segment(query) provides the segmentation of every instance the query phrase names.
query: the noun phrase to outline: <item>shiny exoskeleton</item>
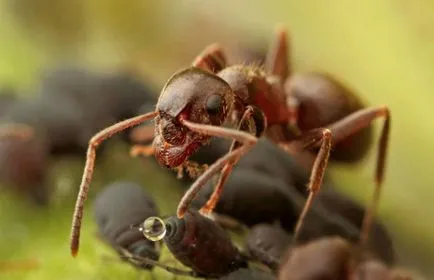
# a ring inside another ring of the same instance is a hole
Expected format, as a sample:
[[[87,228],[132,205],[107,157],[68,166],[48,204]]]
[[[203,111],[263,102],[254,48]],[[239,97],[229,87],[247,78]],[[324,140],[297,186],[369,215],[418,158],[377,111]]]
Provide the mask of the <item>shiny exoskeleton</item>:
[[[372,121],[379,117],[386,118],[379,146],[376,175],[376,197],[370,210],[378,203],[378,195],[383,178],[390,123],[388,107],[383,106],[358,110],[324,127],[320,126],[305,130],[298,126],[298,102],[296,97],[285,91],[285,83],[289,74],[286,31],[280,28],[276,37],[276,44],[269,50],[264,67],[252,65],[227,65],[225,55],[221,47],[214,44],[205,49],[193,62],[192,66],[177,72],[170,78],[162,90],[154,110],[150,112],[120,122],[104,129],[90,139],[88,149],[86,163],[73,217],[71,236],[71,253],[75,256],[78,252],[81,223],[85,201],[93,173],[97,148],[107,139],[118,133],[152,119],[155,121],[154,133],[148,133],[149,138],[153,139],[152,146],[136,145],[131,151],[131,155],[154,155],[163,167],[181,169],[194,169],[188,159],[201,147],[208,144],[213,137],[227,138],[233,141],[228,153],[203,172],[186,193],[178,205],[177,216],[181,219],[190,207],[193,200],[205,183],[211,179],[214,174],[221,173],[214,191],[200,211],[204,214],[210,213],[217,204],[226,182],[236,163],[253,147],[264,133],[288,151],[295,153],[305,149],[319,149],[312,165],[311,174],[307,188],[310,194],[296,226],[295,235],[299,232],[311,203],[321,187],[329,156],[333,144],[343,141],[357,132],[371,125]],[[361,236],[364,243],[372,218],[371,210],[366,217]]]
[[[119,181],[106,186],[104,190],[96,197],[94,204],[94,212],[95,220],[98,226],[99,236],[105,241],[118,251],[121,256],[125,257],[125,254],[119,249],[121,248],[125,250],[133,256],[137,257],[146,258],[156,261],[159,259],[160,253],[156,243],[146,239],[143,235],[137,228],[139,224],[149,217],[159,215],[158,208],[152,197],[140,186],[134,183]],[[143,263],[138,266],[147,269],[153,267],[147,263]],[[137,266],[137,261],[132,263]]]
[[[286,80],[285,87],[286,92],[295,100],[297,108],[297,127],[302,131],[306,131],[320,127],[325,127],[367,106],[364,103],[357,95],[354,91],[330,74],[321,72],[308,72],[306,73],[294,73]],[[330,160],[333,160],[352,163],[358,161],[367,154],[369,148],[371,147],[373,135],[372,126],[368,126],[353,134],[335,144],[330,154]]]
[[[195,211],[188,211],[183,219],[173,216],[166,219],[165,223],[167,231],[163,240],[175,258],[185,265],[189,267],[197,274],[206,277],[216,277],[225,275],[240,268],[248,267],[246,259],[235,246],[225,231],[219,225]]]

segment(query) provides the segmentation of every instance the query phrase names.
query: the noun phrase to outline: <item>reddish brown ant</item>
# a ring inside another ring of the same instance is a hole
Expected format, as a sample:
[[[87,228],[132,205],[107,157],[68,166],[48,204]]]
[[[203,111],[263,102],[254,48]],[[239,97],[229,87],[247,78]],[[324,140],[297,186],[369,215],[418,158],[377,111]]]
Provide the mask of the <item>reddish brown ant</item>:
[[[284,83],[289,74],[287,47],[287,35],[285,29],[278,29],[276,43],[271,49],[267,57],[264,69],[254,66],[239,65],[227,66],[225,56],[221,48],[216,44],[209,46],[194,61],[192,66],[173,75],[163,88],[154,111],[122,121],[99,132],[90,139],[84,172],[73,217],[71,237],[71,252],[74,257],[78,253],[80,231],[84,205],[93,173],[97,147],[105,140],[122,131],[151,119],[155,120],[155,131],[147,136],[154,139],[151,146],[134,146],[131,154],[154,155],[160,164],[169,168],[189,167],[189,157],[200,147],[207,144],[212,137],[222,137],[234,140],[228,153],[213,164],[196,180],[181,200],[178,207],[177,216],[182,218],[202,186],[215,174],[222,171],[212,196],[201,210],[203,214],[210,213],[216,205],[226,181],[237,161],[253,147],[264,132],[270,137],[279,141],[287,148],[319,148],[312,170],[308,187],[309,195],[296,227],[294,236],[296,237],[314,197],[320,188],[333,142],[337,143],[371,125],[372,121],[379,117],[385,117],[385,122],[380,143],[375,180],[376,184],[375,197],[366,217],[361,235],[362,242],[366,242],[367,230],[372,220],[372,214],[378,202],[380,188],[383,178],[390,123],[389,112],[387,106],[360,109],[324,127],[320,126],[314,129],[302,130],[296,126],[299,121],[295,96],[287,95],[284,90]]]

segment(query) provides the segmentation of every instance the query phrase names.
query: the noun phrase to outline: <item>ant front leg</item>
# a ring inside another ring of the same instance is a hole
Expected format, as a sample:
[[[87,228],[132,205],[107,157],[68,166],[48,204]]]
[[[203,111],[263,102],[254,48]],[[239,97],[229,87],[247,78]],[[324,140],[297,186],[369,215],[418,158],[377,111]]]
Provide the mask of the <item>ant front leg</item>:
[[[265,118],[262,114],[257,108],[252,106],[248,106],[242,116],[239,123],[237,130],[247,131],[251,133],[256,130],[256,137],[259,137],[265,129],[266,125]],[[224,186],[235,164],[239,161],[240,157],[239,157],[227,162],[223,168],[213,192],[211,196],[204,206],[200,210],[201,214],[206,215],[212,212],[216,205],[221,195]],[[232,152],[242,144],[233,139],[229,152],[230,153]],[[252,120],[253,115],[253,123],[254,127],[250,126],[253,125],[248,121]]]
[[[185,120],[181,120],[182,124],[189,128],[191,130],[208,136],[221,137],[234,140],[243,144],[239,147],[231,151],[211,165],[192,185],[186,192],[178,205],[177,214],[178,218],[182,218],[187,210],[190,208],[192,202],[202,187],[207,182],[218,172],[225,167],[227,163],[232,163],[247,153],[257,142],[258,138],[246,132],[234,129],[216,126],[199,124]],[[226,177],[230,174],[229,168],[226,168],[227,175],[222,175]]]
[[[226,57],[220,45],[216,43],[210,45],[203,50],[195,59],[191,66],[193,66],[212,73],[216,73],[220,71],[226,67]]]
[[[366,244],[373,220],[373,217],[379,203],[381,190],[381,186],[384,180],[386,161],[386,155],[388,146],[390,130],[390,124],[391,120],[389,107],[385,106],[378,107],[373,107],[359,110],[336,122],[329,126],[329,127],[333,134],[333,141],[338,142],[355,133],[371,125],[371,124],[375,119],[380,117],[385,118],[378,145],[378,150],[374,181],[375,179],[375,187],[371,203],[367,209],[363,222],[361,231],[360,242],[362,245]]]
[[[81,224],[84,208],[84,203],[87,198],[91,180],[93,175],[96,156],[96,150],[101,143],[111,137],[129,128],[140,124],[157,116],[159,112],[150,112],[120,122],[102,130],[92,137],[89,142],[83,176],[82,179],[74,211],[72,225],[70,247],[72,256],[76,256],[78,252]]]

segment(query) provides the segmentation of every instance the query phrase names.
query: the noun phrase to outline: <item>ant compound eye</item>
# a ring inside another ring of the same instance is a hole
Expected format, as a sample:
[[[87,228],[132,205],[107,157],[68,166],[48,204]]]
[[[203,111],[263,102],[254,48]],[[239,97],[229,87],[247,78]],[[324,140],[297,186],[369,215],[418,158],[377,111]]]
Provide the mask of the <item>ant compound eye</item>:
[[[207,99],[206,106],[207,113],[212,116],[219,114],[222,110],[223,105],[223,101],[221,96],[216,94],[211,96]]]
[[[164,238],[166,234],[166,227],[164,222],[161,218],[157,217],[149,217],[149,218],[145,220],[142,226],[141,230],[144,236],[148,239],[152,241],[158,241]]]

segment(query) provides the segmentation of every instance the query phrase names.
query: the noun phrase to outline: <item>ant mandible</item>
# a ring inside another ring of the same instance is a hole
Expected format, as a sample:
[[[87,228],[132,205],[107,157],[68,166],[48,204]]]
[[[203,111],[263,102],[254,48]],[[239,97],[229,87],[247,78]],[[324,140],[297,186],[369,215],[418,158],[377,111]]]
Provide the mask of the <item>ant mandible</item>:
[[[319,148],[314,161],[308,186],[309,196],[295,228],[294,238],[296,238],[307,212],[320,188],[332,147],[332,141],[336,143],[344,140],[371,125],[372,121],[379,117],[385,117],[385,122],[380,140],[375,179],[376,185],[373,202],[368,210],[361,235],[362,243],[366,242],[367,235],[379,198],[381,184],[383,180],[386,154],[390,124],[389,109],[385,106],[360,109],[328,125],[306,130],[298,129],[298,106],[295,96],[286,93],[284,84],[289,76],[287,33],[285,29],[278,27],[275,40],[266,57],[265,67],[241,65],[227,66],[224,52],[218,44],[213,44],[206,48],[194,61],[191,67],[175,73],[168,81],[162,90],[154,111],[119,122],[99,132],[89,141],[84,172],[73,216],[71,238],[71,252],[74,257],[78,252],[82,215],[93,173],[97,147],[105,140],[122,131],[152,119],[155,121],[155,129],[148,129],[148,139],[154,139],[151,145],[134,145],[131,151],[132,155],[154,155],[162,166],[176,169],[190,166],[189,157],[202,146],[208,144],[212,137],[221,137],[233,140],[229,152],[207,168],[192,185],[181,200],[178,207],[177,216],[182,218],[203,185],[217,173],[221,171],[216,187],[209,200],[201,210],[202,215],[210,213],[216,205],[225,183],[237,161],[253,147],[261,136],[265,134],[275,139],[283,146],[301,149]]]

